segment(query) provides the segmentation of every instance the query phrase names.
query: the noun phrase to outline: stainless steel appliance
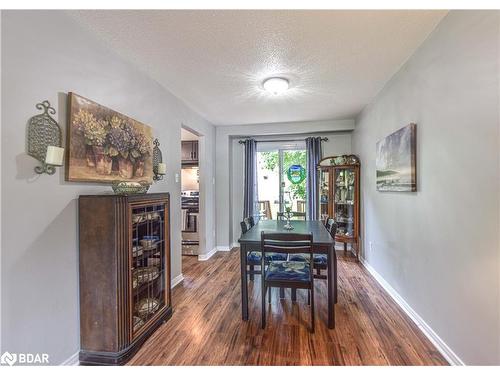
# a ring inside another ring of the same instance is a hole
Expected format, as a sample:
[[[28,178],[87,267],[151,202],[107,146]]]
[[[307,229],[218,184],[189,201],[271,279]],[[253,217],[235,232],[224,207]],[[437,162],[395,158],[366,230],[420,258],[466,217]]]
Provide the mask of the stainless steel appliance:
[[[181,192],[182,225],[182,255],[199,255],[199,232],[198,228],[199,206],[199,191],[189,190]]]

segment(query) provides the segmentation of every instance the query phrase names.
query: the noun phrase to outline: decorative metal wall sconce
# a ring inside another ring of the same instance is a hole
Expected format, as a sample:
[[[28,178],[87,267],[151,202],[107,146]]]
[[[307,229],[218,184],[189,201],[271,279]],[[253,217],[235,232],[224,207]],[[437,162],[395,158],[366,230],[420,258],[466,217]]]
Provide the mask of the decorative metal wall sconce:
[[[41,165],[35,167],[35,172],[38,174],[46,173],[50,175],[55,173],[55,167],[63,165],[64,155],[64,148],[61,147],[61,130],[57,122],[49,115],[57,113],[47,100],[40,103],[36,104],[36,108],[43,111],[43,113],[30,118],[28,125],[27,141],[28,143],[28,154],[41,162]]]
[[[162,153],[159,147],[160,143],[158,139],[156,138],[153,143],[154,144],[153,153],[153,174],[154,172],[153,180],[155,181],[159,181],[163,179],[163,177],[166,173],[166,165],[167,164],[163,163],[162,157]]]

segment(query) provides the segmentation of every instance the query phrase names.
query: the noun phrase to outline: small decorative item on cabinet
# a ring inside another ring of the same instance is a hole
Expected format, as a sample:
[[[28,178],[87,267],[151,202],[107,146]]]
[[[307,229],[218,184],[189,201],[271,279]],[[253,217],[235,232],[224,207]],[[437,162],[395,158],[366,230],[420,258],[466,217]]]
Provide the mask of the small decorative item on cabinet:
[[[140,347],[147,338],[172,314],[171,291],[169,207],[169,193],[155,193],[146,195],[115,195],[79,196],[80,308],[80,331],[81,339],[80,364],[116,365],[125,363]]]
[[[141,245],[146,248],[149,248],[154,246],[155,244],[159,239],[159,237],[155,236],[144,236],[140,241]]]
[[[158,300],[154,298],[144,298],[137,303],[136,308],[137,313],[140,318],[144,319],[158,310],[160,304]]]
[[[159,276],[159,272],[158,267],[154,266],[149,266],[147,267],[140,267],[134,270],[133,277],[133,287],[134,289],[142,284],[153,281],[155,279]]]
[[[112,184],[112,188],[115,194],[123,195],[142,194],[146,194],[150,186],[149,182],[144,181],[138,182],[114,181]]]
[[[319,163],[318,167],[320,174],[319,182],[320,210],[320,216],[323,217],[327,216],[335,219],[337,223],[336,241],[344,243],[344,250],[347,250],[347,244],[351,244],[351,249],[355,254],[357,259],[359,259],[359,235],[360,231],[359,224],[359,189],[360,163],[357,155],[341,155],[323,158]]]

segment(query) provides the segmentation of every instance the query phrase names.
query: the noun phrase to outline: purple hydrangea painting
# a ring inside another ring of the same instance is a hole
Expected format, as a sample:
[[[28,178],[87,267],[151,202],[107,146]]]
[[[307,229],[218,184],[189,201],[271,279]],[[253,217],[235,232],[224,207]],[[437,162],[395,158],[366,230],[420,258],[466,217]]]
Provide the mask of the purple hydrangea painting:
[[[101,182],[124,181],[145,181],[152,183],[153,172],[152,163],[152,129],[148,126],[85,98],[73,93],[69,93],[68,149],[69,153],[68,163],[66,163],[66,180],[71,181],[88,181]]]

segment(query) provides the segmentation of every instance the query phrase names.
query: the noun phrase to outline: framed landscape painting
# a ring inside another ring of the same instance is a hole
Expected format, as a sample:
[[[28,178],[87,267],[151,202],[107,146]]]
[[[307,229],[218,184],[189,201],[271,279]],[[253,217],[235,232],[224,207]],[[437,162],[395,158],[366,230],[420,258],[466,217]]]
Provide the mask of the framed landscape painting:
[[[376,182],[378,191],[384,191],[413,192],[417,191],[416,176],[416,124],[412,123],[389,135],[377,143],[376,148]]]
[[[123,181],[145,181],[151,184],[153,179],[152,154],[153,150],[152,135],[152,128],[106,107],[73,93],[69,93],[69,116],[67,136],[68,161],[66,165],[66,180],[71,181],[85,181],[102,182]]]

